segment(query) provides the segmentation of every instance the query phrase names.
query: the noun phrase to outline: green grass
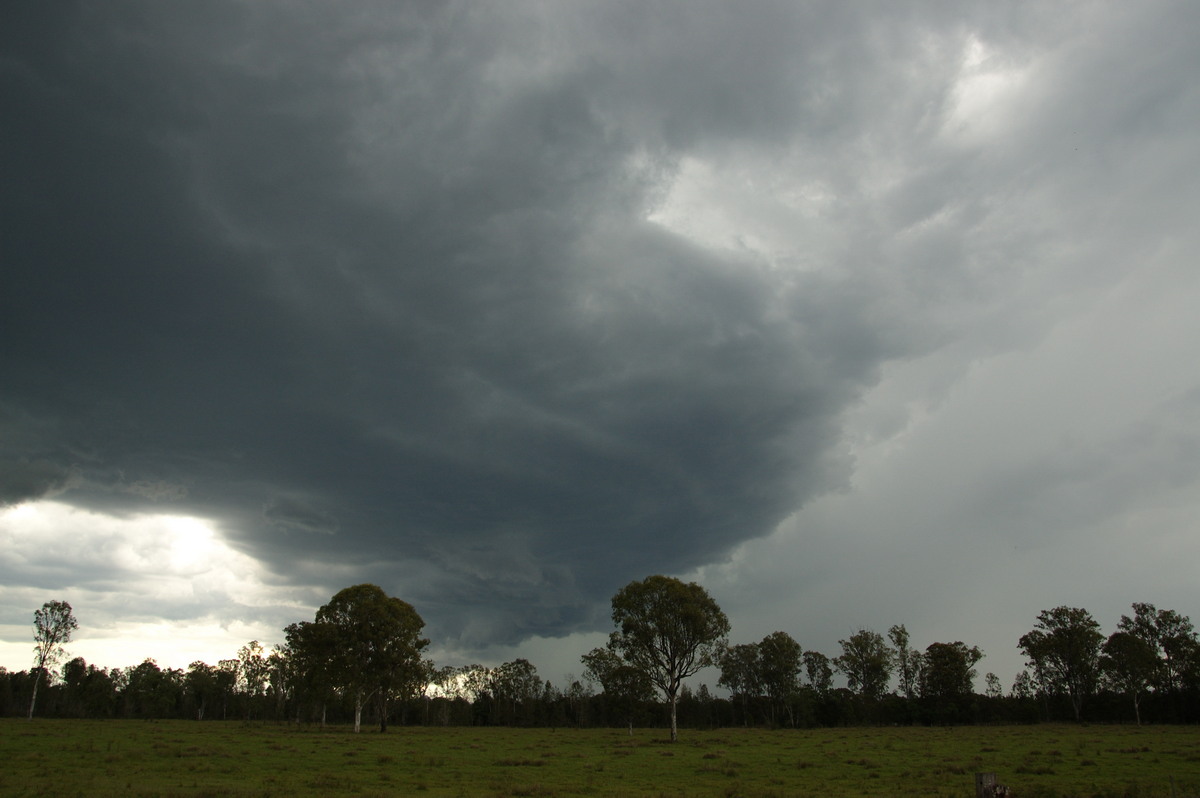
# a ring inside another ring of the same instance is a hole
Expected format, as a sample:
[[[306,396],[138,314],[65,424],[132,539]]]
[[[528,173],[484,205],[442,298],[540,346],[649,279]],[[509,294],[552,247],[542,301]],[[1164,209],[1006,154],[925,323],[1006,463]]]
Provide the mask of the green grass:
[[[632,738],[620,730],[460,728],[395,728],[386,735],[229,722],[0,720],[0,794],[19,796],[282,796],[305,795],[360,796],[815,796],[838,798],[893,795],[973,797],[975,772],[993,772],[1021,798],[1143,798],[1200,796],[1200,729],[1190,727],[1067,726],[851,729],[682,731],[679,744],[666,743],[663,730],[638,730]]]

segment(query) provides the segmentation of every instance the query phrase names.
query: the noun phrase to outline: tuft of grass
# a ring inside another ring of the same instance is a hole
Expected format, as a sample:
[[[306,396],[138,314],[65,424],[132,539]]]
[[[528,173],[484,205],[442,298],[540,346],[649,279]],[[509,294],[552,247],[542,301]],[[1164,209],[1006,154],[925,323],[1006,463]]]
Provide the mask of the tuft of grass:
[[[546,764],[543,760],[523,759],[506,759],[497,761],[495,764],[501,767],[541,767]]]
[[[1056,771],[1052,768],[1045,766],[1018,765],[1014,772],[1019,774],[1032,775],[1053,775]]]

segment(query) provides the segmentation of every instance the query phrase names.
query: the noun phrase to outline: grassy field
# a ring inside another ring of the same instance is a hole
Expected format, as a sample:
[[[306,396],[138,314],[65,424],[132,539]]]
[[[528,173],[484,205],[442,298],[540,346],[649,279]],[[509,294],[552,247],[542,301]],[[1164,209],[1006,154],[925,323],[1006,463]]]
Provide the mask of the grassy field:
[[[941,728],[868,728],[773,731],[750,730],[682,731],[679,744],[666,743],[662,730],[637,730],[632,738],[618,730],[459,728],[396,728],[385,735],[226,722],[0,720],[0,795],[42,796],[164,795],[168,796],[417,795],[442,796],[810,796],[828,798],[867,796],[974,796],[974,773],[991,771],[1020,798],[1083,796],[1200,797],[1200,729],[1193,727],[1056,726]]]

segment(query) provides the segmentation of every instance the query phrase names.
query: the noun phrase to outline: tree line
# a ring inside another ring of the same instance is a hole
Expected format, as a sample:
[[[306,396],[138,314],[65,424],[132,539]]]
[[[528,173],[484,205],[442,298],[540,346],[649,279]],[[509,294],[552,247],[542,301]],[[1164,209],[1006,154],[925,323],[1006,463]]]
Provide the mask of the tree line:
[[[758,642],[729,644],[729,619],[701,585],[655,575],[622,588],[612,599],[613,630],[607,644],[581,655],[583,674],[560,687],[541,677],[532,663],[522,658],[496,666],[438,666],[425,655],[424,622],[413,606],[368,583],[340,590],[308,620],[284,628],[285,642],[268,650],[254,640],[214,666],[198,660],[185,669],[161,668],[152,658],[129,668],[98,668],[77,657],[63,663],[65,646],[78,626],[69,603],[53,600],[34,613],[35,658],[31,670],[11,673],[0,667],[0,715],[110,718],[170,718],[268,720],[298,724],[352,723],[357,732],[365,719],[386,731],[388,724],[556,726],[667,726],[674,741],[680,727],[752,726],[799,727],[874,724],[1028,723],[1053,720],[1108,722],[1200,722],[1200,641],[1188,616],[1136,602],[1107,638],[1088,610],[1063,606],[1043,611],[1017,645],[1028,661],[1007,689],[994,673],[985,674],[983,693],[974,687],[983,650],[960,641],[935,642],[918,651],[903,624],[882,633],[863,628],[841,641],[836,656],[805,649],[788,633],[776,630]],[[727,697],[687,681],[711,667]]]

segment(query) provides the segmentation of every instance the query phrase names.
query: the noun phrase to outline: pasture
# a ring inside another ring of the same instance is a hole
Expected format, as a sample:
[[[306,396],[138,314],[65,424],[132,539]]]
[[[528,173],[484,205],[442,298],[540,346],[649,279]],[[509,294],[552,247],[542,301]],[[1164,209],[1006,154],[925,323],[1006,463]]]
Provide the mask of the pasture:
[[[671,745],[660,729],[614,730],[395,727],[388,734],[230,722],[34,720],[0,719],[0,794],[7,796],[297,796],[780,796],[847,798],[866,796],[974,796],[974,773],[991,771],[1020,798],[1200,796],[1200,729],[1193,727],[1059,726],[927,728],[853,728],[797,730],[681,730],[681,742]]]

